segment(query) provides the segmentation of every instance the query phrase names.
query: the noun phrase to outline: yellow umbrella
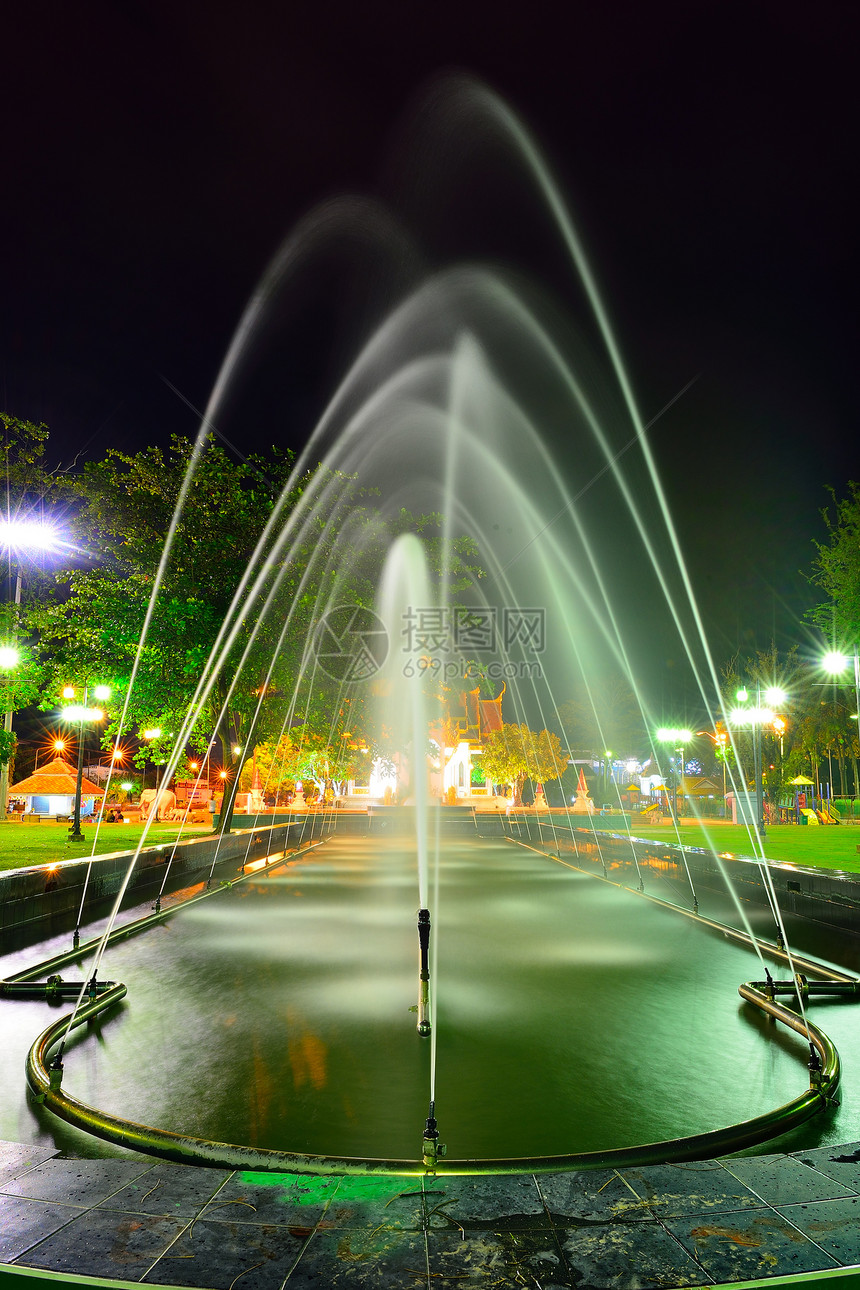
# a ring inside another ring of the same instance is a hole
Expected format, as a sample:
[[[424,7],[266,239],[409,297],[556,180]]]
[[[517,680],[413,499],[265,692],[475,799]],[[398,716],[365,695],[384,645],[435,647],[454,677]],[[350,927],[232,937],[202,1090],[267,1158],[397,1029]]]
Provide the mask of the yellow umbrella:
[[[799,775],[789,782],[794,785],[810,786],[813,785],[814,781],[802,775]]]

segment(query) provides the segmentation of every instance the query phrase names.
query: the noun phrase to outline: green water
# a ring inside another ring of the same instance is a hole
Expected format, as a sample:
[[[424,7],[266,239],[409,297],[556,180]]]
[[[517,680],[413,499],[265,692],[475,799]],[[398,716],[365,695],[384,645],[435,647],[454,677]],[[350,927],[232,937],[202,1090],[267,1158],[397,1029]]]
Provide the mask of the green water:
[[[760,1018],[736,993],[740,981],[761,977],[757,956],[679,916],[504,841],[466,839],[446,842],[432,933],[438,940],[435,1019],[438,1047],[437,1114],[441,1136],[453,1157],[503,1157],[578,1152],[672,1138],[745,1120],[790,1099],[806,1087],[805,1048],[798,1038]],[[67,1046],[64,1087],[74,1095],[111,1113],[179,1132],[282,1150],[386,1158],[417,1158],[429,1094],[429,1042],[418,1038],[413,1010],[418,991],[417,888],[414,853],[405,842],[367,837],[335,839],[305,858],[202,903],[152,931],[108,951],[103,975],[127,983],[129,996],[117,1014]],[[0,1137],[23,1141],[49,1138],[78,1151],[85,1142],[13,1090],[24,1083],[17,1061],[51,1014],[44,1003],[2,1004],[5,1045],[0,1071],[8,1095],[0,1109]],[[836,1039],[847,1067],[842,1107],[791,1137],[792,1147],[859,1138],[852,1090],[860,1064],[860,1006],[816,1010],[814,1016]],[[23,957],[31,963],[43,955],[35,947]]]

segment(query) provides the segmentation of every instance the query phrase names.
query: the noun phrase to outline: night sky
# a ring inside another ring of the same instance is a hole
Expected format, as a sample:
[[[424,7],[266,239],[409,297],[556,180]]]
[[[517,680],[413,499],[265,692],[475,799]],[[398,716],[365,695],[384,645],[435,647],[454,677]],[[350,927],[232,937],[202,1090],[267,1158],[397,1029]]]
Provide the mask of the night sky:
[[[435,153],[415,128],[415,113],[434,78],[455,70],[480,77],[512,104],[540,141],[570,202],[611,312],[645,420],[695,376],[698,381],[655,426],[651,439],[718,655],[806,639],[800,616],[816,595],[804,581],[827,492],[860,475],[854,411],[856,352],[856,15],[852,6],[775,3],[452,5],[210,4],[117,2],[20,6],[4,24],[0,308],[0,402],[12,414],[49,423],[52,459],[99,458],[110,447],[134,449],[198,429],[189,404],[202,409],[244,305],[280,240],[317,204],[345,192],[379,197],[408,221],[430,265],[460,258],[492,261],[542,286],[562,312],[576,307],[569,273],[505,157],[487,157],[477,171],[456,159],[474,156],[455,119]],[[273,441],[300,449],[366,329],[398,296],[409,273],[352,252],[326,262],[285,307],[276,380],[265,370],[221,428],[229,439],[264,450]]]

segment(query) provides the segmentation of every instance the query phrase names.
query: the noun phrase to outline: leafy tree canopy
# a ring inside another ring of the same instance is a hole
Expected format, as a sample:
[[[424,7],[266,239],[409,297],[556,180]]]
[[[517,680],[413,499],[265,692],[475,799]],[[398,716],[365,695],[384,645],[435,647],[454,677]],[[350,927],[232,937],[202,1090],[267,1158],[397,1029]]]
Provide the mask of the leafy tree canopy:
[[[816,554],[810,580],[827,594],[827,600],[810,611],[810,617],[837,646],[842,642],[850,646],[860,643],[860,484],[853,481],[848,484],[847,496],[839,499],[831,489],[832,507],[823,509],[822,514],[829,535],[826,542],[816,542]]]
[[[537,784],[559,779],[568,765],[559,738],[555,733],[545,730],[534,732],[523,724],[504,723],[500,729],[492,732],[483,739],[483,751],[480,761],[481,767],[487,777],[496,783],[504,783],[512,786],[516,803],[521,800],[522,789],[527,777]]]
[[[152,757],[164,757],[189,708],[207,661],[226,622],[234,629],[209,694],[204,698],[192,746],[201,753],[217,723],[225,749],[239,745],[243,762],[256,744],[295,738],[295,727],[301,727],[303,748],[322,738],[330,749],[345,746],[360,726],[365,699],[317,670],[307,647],[322,612],[334,602],[372,605],[382,561],[393,536],[406,530],[421,533],[431,567],[441,568],[441,518],[401,513],[385,520],[375,508],[372,496],[346,477],[315,471],[293,480],[291,455],[276,451],[236,463],[215,443],[208,442],[191,476],[169,557],[161,567],[165,538],[195,452],[191,441],[175,437],[168,452],[153,447],[133,456],[113,450],[101,462],[86,464],[75,482],[73,526],[84,554],[58,572],[54,596],[29,610],[28,621],[52,670],[44,704],[54,704],[63,683],[103,682],[114,690],[106,739],[115,732],[157,577],[161,579],[128,708],[126,729],[159,728],[163,734],[150,745]],[[448,565],[455,589],[476,576],[471,543],[460,540]],[[254,556],[255,598],[234,603],[234,594]]]

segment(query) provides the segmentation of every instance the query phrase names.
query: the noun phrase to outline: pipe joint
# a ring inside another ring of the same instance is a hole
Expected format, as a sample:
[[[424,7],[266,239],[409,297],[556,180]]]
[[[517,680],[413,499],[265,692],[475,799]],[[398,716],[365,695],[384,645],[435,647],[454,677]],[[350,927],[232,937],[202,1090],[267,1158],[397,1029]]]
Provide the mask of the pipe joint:
[[[810,1053],[808,1065],[810,1080],[810,1088],[815,1091],[820,1091],[822,1087],[823,1079],[822,1065],[820,1056],[814,1045],[810,1044]]]

